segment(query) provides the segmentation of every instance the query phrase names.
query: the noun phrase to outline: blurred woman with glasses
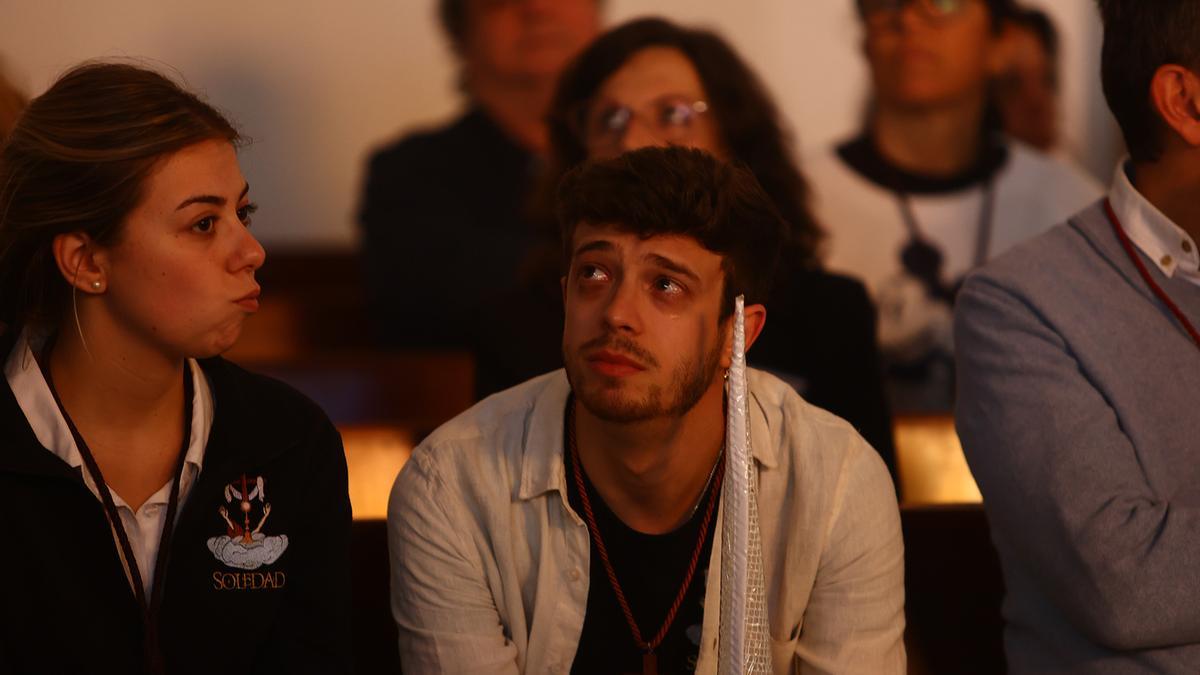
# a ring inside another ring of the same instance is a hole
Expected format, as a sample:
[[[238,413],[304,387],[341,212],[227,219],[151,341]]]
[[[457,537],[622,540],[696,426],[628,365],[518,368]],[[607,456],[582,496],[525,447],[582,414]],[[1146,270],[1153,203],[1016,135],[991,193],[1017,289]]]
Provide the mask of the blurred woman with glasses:
[[[807,183],[793,160],[793,150],[775,105],[760,80],[724,40],[712,32],[681,27],[661,19],[641,19],[624,24],[603,35],[578,57],[561,79],[550,113],[551,165],[545,188],[552,190],[562,172],[587,159],[610,157],[643,146],[672,144],[699,148],[749,167],[792,228],[770,307],[770,321],[749,357],[753,365],[773,371],[796,386],[805,399],[848,420],[879,451],[895,476],[890,417],[885,404],[875,334],[875,314],[860,282],[823,272],[817,254],[823,231],[809,212]],[[480,353],[480,376],[497,389],[559,366],[556,360],[533,353],[558,354],[556,342],[562,330],[557,265],[547,262],[536,284],[541,293],[524,292],[520,307],[486,322],[491,338],[540,322],[539,334],[514,334],[490,344],[507,346],[502,353]]]

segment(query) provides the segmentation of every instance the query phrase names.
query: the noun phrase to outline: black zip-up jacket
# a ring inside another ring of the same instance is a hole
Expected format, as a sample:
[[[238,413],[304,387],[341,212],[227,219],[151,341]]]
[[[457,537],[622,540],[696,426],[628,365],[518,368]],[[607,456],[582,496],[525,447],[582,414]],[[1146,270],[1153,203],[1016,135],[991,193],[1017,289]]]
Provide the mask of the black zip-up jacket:
[[[319,407],[282,383],[250,373],[218,357],[200,362],[213,391],[214,419],[201,470],[181,508],[169,554],[159,624],[167,673],[342,673],[350,671],[349,537],[351,520],[345,458],[339,434]],[[39,443],[6,381],[0,391],[0,668],[0,674],[113,673],[143,673],[142,620],[102,506],[73,469]],[[270,515],[256,537],[267,538],[247,555],[243,548],[241,497],[254,491],[261,476],[263,493],[249,500],[251,531],[270,503]],[[263,562],[262,548],[280,549],[283,535],[287,545],[273,562]],[[6,360],[14,341],[12,335],[0,338],[0,352]],[[218,510],[224,505],[235,527],[229,527]],[[250,491],[242,493],[242,475]]]

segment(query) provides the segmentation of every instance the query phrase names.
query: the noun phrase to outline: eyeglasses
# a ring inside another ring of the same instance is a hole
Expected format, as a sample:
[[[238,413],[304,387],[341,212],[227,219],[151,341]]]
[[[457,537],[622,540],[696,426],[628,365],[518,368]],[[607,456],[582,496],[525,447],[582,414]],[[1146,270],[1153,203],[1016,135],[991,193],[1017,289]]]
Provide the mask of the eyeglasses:
[[[907,5],[914,4],[919,8],[926,17],[936,20],[948,18],[962,11],[970,0],[859,0],[859,5],[863,16],[868,18],[881,17],[897,13]]]
[[[677,95],[666,95],[637,108],[618,104],[602,104],[585,105],[572,117],[575,134],[591,153],[595,151],[610,151],[618,147],[636,117],[659,141],[675,144],[684,144],[693,138],[700,120],[710,109],[705,101],[693,100]]]

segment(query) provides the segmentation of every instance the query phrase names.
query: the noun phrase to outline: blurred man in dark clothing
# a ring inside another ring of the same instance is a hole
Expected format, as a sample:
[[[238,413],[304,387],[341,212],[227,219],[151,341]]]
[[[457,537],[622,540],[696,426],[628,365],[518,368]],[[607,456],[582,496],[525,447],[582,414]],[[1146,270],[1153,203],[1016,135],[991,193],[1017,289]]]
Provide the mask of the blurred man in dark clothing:
[[[370,161],[360,216],[368,300],[381,342],[389,347],[468,348],[471,314],[491,291],[512,284],[535,236],[522,212],[540,167],[547,136],[543,119],[559,71],[599,30],[598,0],[439,0],[438,15],[460,61],[460,84],[467,98],[466,113],[446,127],[410,135],[376,152]]]

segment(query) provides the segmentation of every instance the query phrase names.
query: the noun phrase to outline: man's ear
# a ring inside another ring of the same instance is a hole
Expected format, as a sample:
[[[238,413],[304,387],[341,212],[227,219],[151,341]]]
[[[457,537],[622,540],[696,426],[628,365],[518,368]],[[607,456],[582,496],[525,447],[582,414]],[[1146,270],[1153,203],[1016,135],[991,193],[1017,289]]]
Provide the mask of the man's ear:
[[[763,330],[766,322],[766,309],[764,305],[760,304],[756,304],[745,307],[744,313],[745,319],[744,323],[746,343],[745,347],[748,352]]]
[[[1200,147],[1200,77],[1188,68],[1175,64],[1165,64],[1157,70],[1151,82],[1150,95],[1156,110],[1166,125],[1190,147]]]
[[[744,313],[745,347],[747,353],[762,332],[766,322],[766,308],[763,304],[745,305]],[[732,364],[732,356],[734,319],[732,315],[728,318],[725,336],[725,345],[723,351],[721,364],[723,368],[728,369]]]
[[[68,284],[83,292],[95,294],[102,293],[107,287],[105,255],[87,234],[80,232],[73,232],[58,235],[53,239],[52,251],[59,270]]]

